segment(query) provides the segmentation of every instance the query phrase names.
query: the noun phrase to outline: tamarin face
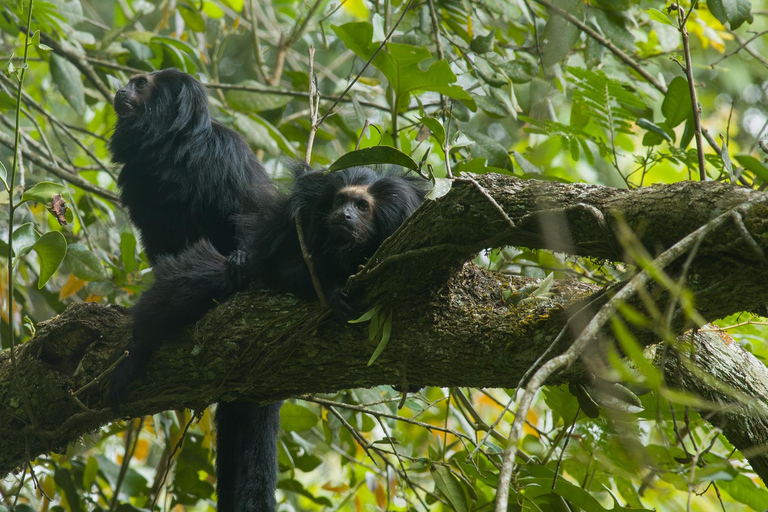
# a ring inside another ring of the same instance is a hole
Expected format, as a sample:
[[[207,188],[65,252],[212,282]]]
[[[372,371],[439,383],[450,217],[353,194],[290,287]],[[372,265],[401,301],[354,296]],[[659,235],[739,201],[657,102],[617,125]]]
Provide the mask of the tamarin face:
[[[120,89],[116,94],[114,100],[114,107],[119,117],[132,117],[137,115],[144,110],[144,106],[151,96],[155,87],[154,78],[151,74],[140,74],[131,78],[127,85]]]
[[[328,227],[331,237],[342,242],[358,244],[363,243],[371,238],[375,229],[374,225],[375,199],[370,193],[366,185],[344,187],[335,194],[328,218]]]

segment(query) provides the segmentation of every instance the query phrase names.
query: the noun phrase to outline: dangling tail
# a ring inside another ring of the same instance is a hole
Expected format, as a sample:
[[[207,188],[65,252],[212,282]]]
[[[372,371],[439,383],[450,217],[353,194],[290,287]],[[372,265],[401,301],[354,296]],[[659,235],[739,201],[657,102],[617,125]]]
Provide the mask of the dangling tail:
[[[279,413],[282,401],[262,406],[245,402],[219,403],[216,414],[217,438],[217,480],[218,512],[274,512],[276,508],[275,492],[278,472],[277,458],[278,454],[277,442],[279,433],[280,417]]]

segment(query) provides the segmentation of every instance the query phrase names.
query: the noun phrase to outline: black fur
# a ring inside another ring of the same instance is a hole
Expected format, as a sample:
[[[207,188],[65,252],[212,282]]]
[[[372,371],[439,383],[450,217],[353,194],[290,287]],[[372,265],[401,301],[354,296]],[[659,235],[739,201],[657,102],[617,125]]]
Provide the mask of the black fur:
[[[115,162],[124,164],[118,179],[122,200],[139,232],[146,254],[158,274],[174,275],[179,272],[190,280],[159,280],[133,308],[134,328],[129,357],[119,365],[112,377],[110,397],[115,409],[125,400],[129,384],[143,373],[159,342],[176,334],[184,326],[198,318],[210,307],[209,300],[229,296],[233,290],[226,287],[237,278],[219,280],[220,275],[238,269],[238,265],[228,265],[225,256],[236,248],[236,218],[247,201],[256,212],[269,208],[276,196],[274,187],[246,142],[239,134],[211,120],[204,86],[192,76],[172,68],[135,77],[116,94],[114,105],[119,117],[109,146]],[[274,490],[274,481],[260,483],[259,471],[266,466],[268,474],[275,473],[277,431],[275,425],[279,425],[279,405],[263,407],[248,403],[219,404],[217,411],[218,453],[217,466],[226,476],[218,479],[220,495],[231,495],[229,471],[235,470],[263,487]],[[193,243],[194,250],[174,257]],[[239,510],[226,504],[218,510]],[[206,289],[205,301],[197,289]],[[154,297],[163,297],[163,303],[154,303]]]
[[[330,174],[296,168],[296,177],[291,193],[279,196],[269,209],[241,215],[238,225],[242,238],[241,248],[227,258],[217,253],[211,244],[201,241],[177,256],[160,258],[155,266],[156,284],[143,294],[135,308],[137,327],[134,332],[133,351],[152,354],[159,344],[202,316],[214,303],[255,279],[276,290],[291,292],[308,299],[315,298],[314,288],[300,248],[295,221],[300,217],[307,247],[312,255],[314,269],[324,293],[341,317],[354,315],[354,306],[344,291],[347,280],[424,200],[424,180],[411,177],[398,170],[389,170],[378,173],[370,168],[360,167]],[[277,479],[277,442],[280,402],[247,410],[237,404],[219,404],[216,417],[219,433],[217,459],[219,512],[271,512],[275,510],[274,492]],[[338,215],[334,219],[334,199],[339,191],[354,186],[364,186],[374,202],[371,220],[355,235],[347,228],[340,229]]]
[[[344,291],[347,280],[404,221],[424,201],[424,180],[404,174],[400,169],[387,169],[379,173],[368,167],[358,167],[339,172],[308,171],[303,168],[295,169],[296,178],[291,195],[278,200],[276,206],[262,216],[246,215],[239,223],[244,237],[244,247],[250,256],[244,273],[248,279],[257,278],[272,288],[293,293],[308,299],[315,297],[315,291],[300,248],[295,221],[300,218],[308,251],[311,255],[315,272],[326,298],[339,316],[348,319],[356,313]],[[331,217],[335,194],[343,188],[365,186],[375,202],[372,222],[362,227],[369,229],[363,238],[357,238],[341,230],[334,230],[334,223]]]
[[[110,144],[113,160],[123,165],[118,178],[122,201],[128,209],[132,221],[139,230],[147,257],[154,264],[161,254],[176,254],[199,239],[206,238],[222,253],[227,254],[236,248],[235,215],[241,213],[246,196],[254,204],[263,205],[274,197],[274,188],[246,141],[237,133],[211,120],[204,86],[192,76],[174,69],[168,69],[135,77],[115,95],[115,103],[118,119]]]

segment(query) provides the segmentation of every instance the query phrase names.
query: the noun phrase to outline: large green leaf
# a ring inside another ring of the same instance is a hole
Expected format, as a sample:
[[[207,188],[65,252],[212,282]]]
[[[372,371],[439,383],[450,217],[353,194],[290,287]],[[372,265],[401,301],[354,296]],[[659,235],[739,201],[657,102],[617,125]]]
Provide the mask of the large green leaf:
[[[69,245],[66,255],[66,263],[69,270],[79,278],[88,281],[98,281],[106,279],[106,272],[100,259],[94,254],[84,245],[80,243],[74,243]]]
[[[85,111],[85,99],[83,83],[81,78],[80,71],[73,64],[63,57],[53,53],[50,58],[50,65],[51,75],[59,90],[66,100],[79,115],[83,115]]]
[[[663,102],[661,109],[666,121],[667,126],[673,128],[685,121],[692,115],[692,107],[690,91],[687,81],[683,78],[678,76],[673,79],[669,86]]]
[[[707,6],[714,16],[723,24],[729,23],[731,29],[736,29],[746,21],[752,24],[753,18],[751,11],[752,6],[750,0],[707,0]]]
[[[578,41],[580,37],[581,33],[580,29],[561,16],[552,15],[547,22],[544,31],[544,37],[546,41],[543,50],[542,62],[545,68],[555,65],[565,58]],[[571,13],[580,18],[583,7],[583,3],[578,0],[556,0],[555,4],[562,9]]]
[[[60,184],[46,181],[43,181],[38,183],[23,193],[20,202],[21,203],[29,201],[34,201],[45,204],[50,204],[52,199],[56,195],[66,193],[67,189],[66,187]]]
[[[454,85],[457,79],[446,60],[435,61],[425,70],[420,65],[423,61],[433,58],[428,48],[396,43],[388,43],[385,49],[379,52],[371,63],[386,76],[395,94],[404,105],[407,101],[408,93],[415,91],[429,91],[436,92],[452,98],[462,100],[474,109],[474,101],[464,88]],[[381,44],[373,41],[373,26],[367,22],[353,22],[332,27],[337,35],[351,51],[366,60],[370,59]]]
[[[67,254],[67,243],[62,233],[58,231],[51,231],[41,236],[34,245],[33,248],[38,256],[40,268],[38,279],[38,289],[42,288],[54,274]]]
[[[21,225],[14,230],[12,239],[14,254],[16,258],[26,255],[32,248],[39,238],[39,236],[34,228],[34,224],[30,222]]]
[[[281,429],[285,431],[305,431],[314,427],[318,421],[318,417],[312,411],[305,407],[287,401],[282,407],[280,413],[280,419]]]
[[[466,493],[463,491],[461,483],[452,473],[447,467],[441,465],[437,465],[432,467],[431,474],[432,478],[435,483],[435,487],[445,496],[453,509],[457,512],[469,512],[470,509]]]
[[[415,161],[405,154],[395,148],[388,146],[374,146],[376,147],[365,148],[347,153],[331,164],[328,169],[330,171],[337,171],[352,167],[382,164],[393,164],[413,170],[418,170],[418,166]]]

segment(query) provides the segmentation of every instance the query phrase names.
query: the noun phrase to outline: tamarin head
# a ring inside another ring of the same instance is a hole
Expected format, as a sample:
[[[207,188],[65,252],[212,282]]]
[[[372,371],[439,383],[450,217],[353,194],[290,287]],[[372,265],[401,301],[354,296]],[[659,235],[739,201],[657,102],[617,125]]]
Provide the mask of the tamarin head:
[[[375,198],[369,191],[369,187],[364,185],[353,185],[337,191],[334,197],[327,221],[329,236],[338,243],[345,243],[356,244],[371,239],[375,228],[374,215],[376,204]]]
[[[136,75],[116,93],[113,104],[118,117],[110,144],[114,161],[123,163],[140,158],[145,158],[147,152],[168,144],[181,135],[194,143],[197,136],[207,133],[211,130],[211,121],[206,92],[204,85],[193,76],[172,68],[160,71]]]
[[[367,257],[404,222],[407,217],[423,202],[427,182],[415,175],[408,174],[404,169],[394,168],[378,171],[368,167],[355,167],[341,171],[328,173],[321,171],[315,171],[297,175],[292,194],[292,208],[294,216],[299,214],[306,225],[305,232],[311,234],[307,243],[322,245],[314,249],[329,252],[346,253],[351,250],[363,251]]]

